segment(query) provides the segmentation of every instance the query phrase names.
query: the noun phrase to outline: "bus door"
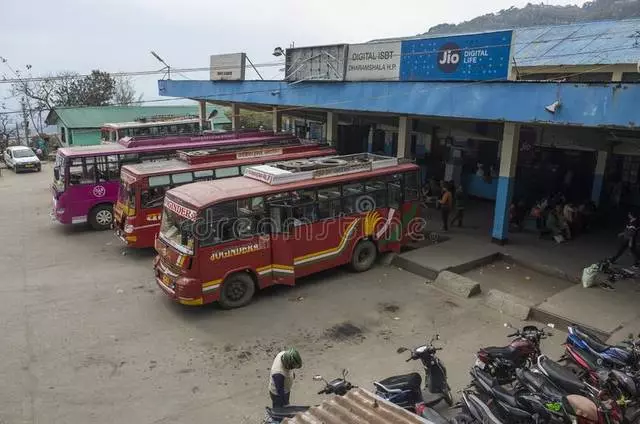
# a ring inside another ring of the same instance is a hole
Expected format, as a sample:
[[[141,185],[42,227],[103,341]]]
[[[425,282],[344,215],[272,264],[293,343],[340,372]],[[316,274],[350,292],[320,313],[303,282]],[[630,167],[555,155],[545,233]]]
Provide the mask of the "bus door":
[[[294,259],[294,245],[292,235],[289,231],[290,223],[288,211],[291,209],[285,204],[279,203],[271,203],[269,206],[269,213],[271,229],[271,273],[274,283],[292,285],[295,283]]]

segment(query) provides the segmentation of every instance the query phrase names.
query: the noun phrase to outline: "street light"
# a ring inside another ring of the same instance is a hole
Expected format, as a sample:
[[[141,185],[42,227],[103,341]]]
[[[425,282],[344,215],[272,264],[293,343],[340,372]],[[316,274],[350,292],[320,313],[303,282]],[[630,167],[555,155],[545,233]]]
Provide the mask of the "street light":
[[[165,68],[162,68],[167,70],[167,79],[171,79],[170,76],[170,71],[171,67],[155,52],[154,51],[150,51],[151,55],[157,60],[165,66]]]
[[[285,55],[285,50],[284,50],[280,47],[275,47],[273,52],[273,56],[278,57]]]

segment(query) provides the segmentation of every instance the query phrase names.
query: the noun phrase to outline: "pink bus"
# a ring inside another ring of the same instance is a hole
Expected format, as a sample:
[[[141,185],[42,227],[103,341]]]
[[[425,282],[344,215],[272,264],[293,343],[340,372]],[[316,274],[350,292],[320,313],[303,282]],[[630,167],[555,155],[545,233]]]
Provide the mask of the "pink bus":
[[[199,150],[227,146],[248,146],[267,143],[279,144],[294,141],[295,137],[290,134],[276,134],[260,131],[247,131],[238,133],[230,133],[196,136],[181,136],[141,139],[125,138],[116,143],[109,143],[100,145],[71,147],[58,149],[54,169],[52,218],[63,224],[88,223],[94,230],[104,230],[111,227],[113,219],[113,206],[117,199],[120,182],[120,170],[123,165],[151,161],[160,161],[172,158],[178,150]]]

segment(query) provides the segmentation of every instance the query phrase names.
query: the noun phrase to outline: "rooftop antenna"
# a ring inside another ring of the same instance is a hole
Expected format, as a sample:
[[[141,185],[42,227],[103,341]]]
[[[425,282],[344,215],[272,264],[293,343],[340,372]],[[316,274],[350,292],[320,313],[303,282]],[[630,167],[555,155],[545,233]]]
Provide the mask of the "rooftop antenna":
[[[161,70],[166,70],[166,72],[164,76],[163,74],[163,80],[165,76],[169,79],[170,81],[171,77],[171,74],[170,76],[171,69],[170,65],[167,64],[156,52],[152,51],[150,51],[151,55],[162,64],[166,67]]]

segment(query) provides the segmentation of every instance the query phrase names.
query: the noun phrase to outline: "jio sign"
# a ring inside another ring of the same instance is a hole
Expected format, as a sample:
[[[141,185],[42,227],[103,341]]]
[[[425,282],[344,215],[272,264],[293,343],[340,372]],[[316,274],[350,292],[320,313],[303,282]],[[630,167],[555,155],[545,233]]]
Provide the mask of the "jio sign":
[[[487,33],[455,36],[403,40],[401,46],[400,73],[400,80],[407,81],[461,81],[506,80],[509,74],[512,35],[512,31],[499,31]]]
[[[450,73],[456,71],[460,62],[460,49],[458,45],[454,43],[447,43],[442,46],[438,52],[438,66],[443,72]]]

